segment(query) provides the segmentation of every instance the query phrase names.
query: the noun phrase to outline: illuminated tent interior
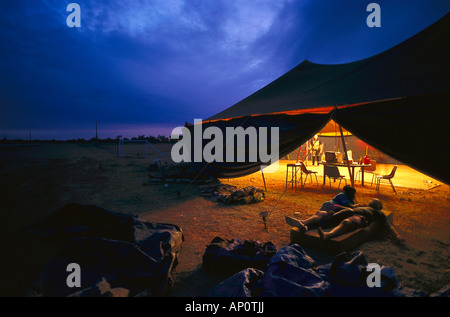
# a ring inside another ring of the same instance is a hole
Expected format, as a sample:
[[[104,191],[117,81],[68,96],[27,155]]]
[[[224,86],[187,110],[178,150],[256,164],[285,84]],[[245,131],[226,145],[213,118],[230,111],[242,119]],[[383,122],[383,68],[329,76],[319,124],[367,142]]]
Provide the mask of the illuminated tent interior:
[[[338,124],[333,120],[330,120],[327,124],[321,131],[317,133],[319,136],[326,137],[339,137],[340,135],[340,128]],[[353,135],[349,132],[349,131],[344,128],[343,129],[343,134],[345,137]]]
[[[442,140],[449,135],[450,69],[449,65],[450,47],[450,13],[409,39],[379,54],[366,59],[345,64],[333,65],[316,64],[306,60],[282,76],[245,99],[204,121],[202,129],[213,126],[223,129],[227,127],[279,127],[280,139],[278,156],[282,157],[292,152],[319,132],[332,120],[372,147],[421,172],[448,184],[450,183],[450,169],[443,167],[441,161],[446,160],[447,142]],[[224,163],[203,163],[193,163],[195,169],[219,178],[230,178],[244,176],[259,171],[262,162]]]
[[[316,135],[318,135],[322,143],[322,148],[323,152],[328,151],[343,151],[343,147],[341,145],[342,140],[340,132],[340,127],[334,120],[330,120]],[[292,152],[281,158],[281,160],[300,161],[305,161],[310,156],[309,139],[307,142],[299,147]],[[343,132],[344,140],[347,144],[347,149],[349,149],[347,139],[353,136],[347,129],[342,128]]]
[[[380,164],[402,164],[402,163],[389,156],[384,153],[379,151],[361,140],[344,128],[342,128],[344,138],[342,139],[340,131],[340,127],[334,120],[330,120],[323,129],[317,133],[321,142],[322,155],[327,151],[344,152],[343,142],[345,142],[347,151],[351,151],[351,158],[354,162],[368,154],[372,160],[376,160]],[[312,161],[309,144],[309,139],[307,142],[284,157],[280,158],[280,160],[295,162],[304,161],[308,166],[308,161]]]

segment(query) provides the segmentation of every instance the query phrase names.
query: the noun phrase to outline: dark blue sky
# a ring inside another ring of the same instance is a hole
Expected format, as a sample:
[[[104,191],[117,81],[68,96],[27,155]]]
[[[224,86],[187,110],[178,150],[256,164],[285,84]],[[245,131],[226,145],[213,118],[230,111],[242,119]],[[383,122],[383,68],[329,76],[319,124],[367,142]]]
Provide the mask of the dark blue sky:
[[[88,138],[95,136],[95,121],[99,121],[99,137],[170,134],[172,129],[196,118],[205,119],[236,103],[277,78],[306,59],[318,63],[332,64],[350,62],[377,54],[403,41],[436,21],[450,11],[450,0],[380,0],[376,1],[354,0],[120,0],[37,1],[1,0],[0,8],[0,138],[27,138],[31,129],[33,138],[49,139]],[[381,28],[368,28],[366,6],[374,1],[381,6]],[[81,28],[68,28],[66,7],[73,1],[81,6]]]

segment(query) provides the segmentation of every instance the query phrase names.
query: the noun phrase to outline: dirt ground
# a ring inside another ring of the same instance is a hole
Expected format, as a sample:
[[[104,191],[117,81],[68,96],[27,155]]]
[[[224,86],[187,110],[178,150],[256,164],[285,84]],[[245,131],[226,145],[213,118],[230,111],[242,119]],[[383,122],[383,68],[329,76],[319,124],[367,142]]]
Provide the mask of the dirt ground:
[[[199,195],[199,186],[182,184],[148,185],[147,167],[154,159],[169,160],[170,145],[158,145],[159,151],[166,153],[165,157],[153,155],[149,158],[119,158],[114,155],[114,146],[83,144],[36,144],[24,146],[0,146],[0,243],[2,247],[14,240],[20,241],[20,230],[67,203],[93,204],[110,210],[139,216],[143,220],[176,224],[184,231],[185,239],[179,258],[179,264],[172,273],[174,282],[170,296],[201,296],[222,279],[206,274],[201,268],[202,256],[208,243],[216,236],[230,239],[270,241],[279,249],[290,244],[289,229],[285,222],[286,215],[304,218],[314,213],[323,202],[330,199],[339,192],[337,183],[328,184],[322,189],[322,179],[319,172],[319,186],[309,182],[302,188],[285,190],[285,165],[281,164],[279,173],[265,175],[267,189],[265,201],[253,205],[232,206],[210,201]],[[394,244],[388,240],[370,240],[357,249],[363,251],[369,261],[394,268],[402,285],[428,293],[437,291],[450,283],[449,251],[450,187],[422,174],[414,174],[415,183],[407,184],[407,178],[401,179],[401,184],[396,184],[397,196],[388,185],[383,185],[379,193],[366,182],[366,187],[356,184],[358,202],[363,203],[375,197],[383,201],[385,208],[394,212],[394,225],[405,240],[405,246]],[[22,296],[42,264],[26,262],[28,252],[38,252],[24,240],[21,250],[15,252],[1,251],[0,296]],[[219,181],[240,187],[253,186],[264,187],[260,172],[241,178]],[[305,250],[319,264],[329,263],[333,257],[313,250]],[[270,211],[267,232],[259,215],[262,211]],[[177,195],[177,191],[181,191],[181,200]]]

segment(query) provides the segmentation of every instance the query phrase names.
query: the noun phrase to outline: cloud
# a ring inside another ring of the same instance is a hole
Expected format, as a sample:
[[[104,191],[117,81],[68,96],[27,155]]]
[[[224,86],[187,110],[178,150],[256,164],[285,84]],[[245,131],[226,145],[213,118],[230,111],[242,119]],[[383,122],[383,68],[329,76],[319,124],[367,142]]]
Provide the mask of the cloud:
[[[238,0],[240,1],[233,1],[231,5],[232,14],[230,14],[224,18],[225,20],[222,27],[224,34],[223,45],[225,49],[229,49],[234,51],[238,49],[245,49],[252,45],[257,40],[268,32],[280,11],[284,8],[285,1],[264,1],[260,0],[252,1]]]
[[[381,30],[369,30],[363,25],[366,15],[364,5],[350,0],[205,0],[77,0],[81,8],[81,28],[68,28],[66,24],[68,1],[53,0],[41,1],[9,1],[0,4],[0,102],[2,106],[0,128],[17,129],[42,126],[47,129],[64,127],[79,130],[97,120],[109,125],[182,124],[195,118],[207,118],[236,103],[288,71],[306,58],[316,62],[336,63],[367,57],[405,39],[442,16],[442,10],[450,6],[448,1],[434,0],[432,6],[399,0],[404,6],[400,9],[390,1],[380,0],[386,27]]]
[[[114,2],[80,1],[83,14],[83,23],[89,31],[107,33],[120,33],[143,40],[153,40],[170,35],[182,35],[208,33],[212,33],[216,36],[213,40],[217,42],[224,41],[225,46],[235,48],[249,45],[270,29],[272,23],[279,12],[289,0],[272,1],[268,0],[236,0],[232,1],[226,0],[203,1],[183,0],[154,0],[150,1],[136,0],[123,0]],[[213,23],[211,17],[215,17]]]
[[[169,30],[179,30],[192,31],[204,29],[201,18],[192,14],[186,14],[184,9],[186,4],[184,0],[154,0],[150,1],[134,0],[124,0],[112,2],[86,1],[82,3],[83,11],[86,18],[86,26],[89,31],[108,33],[117,32],[135,37],[139,37],[145,35],[151,38],[163,34]]]

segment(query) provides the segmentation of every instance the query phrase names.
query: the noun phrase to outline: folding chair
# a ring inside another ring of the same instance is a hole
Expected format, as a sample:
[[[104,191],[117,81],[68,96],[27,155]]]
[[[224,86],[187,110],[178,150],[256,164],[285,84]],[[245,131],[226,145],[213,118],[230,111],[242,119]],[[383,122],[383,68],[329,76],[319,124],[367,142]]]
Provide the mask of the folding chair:
[[[338,167],[334,166],[325,165],[324,168],[324,177],[325,179],[322,189],[325,184],[326,180],[326,177],[328,177],[330,182],[330,189],[331,187],[331,178],[335,179],[334,180],[335,183],[337,178],[339,181],[338,190],[340,187],[341,182],[344,178],[345,182],[346,186],[347,185],[347,181],[345,177],[346,176],[341,175],[339,170]]]
[[[397,193],[391,179],[394,178],[398,165],[395,165],[392,170],[390,174],[386,175],[380,175],[376,176],[377,184],[377,192],[379,192],[380,184],[382,180],[387,181],[390,183],[396,195]]]
[[[315,175],[316,179],[317,187],[318,185],[317,173],[316,171],[308,170],[303,162],[300,162],[301,166],[301,170],[303,174],[306,174],[305,181],[305,183],[303,183],[302,178],[301,181],[301,185],[306,184],[306,182],[309,174],[311,183],[312,183],[312,175]]]

